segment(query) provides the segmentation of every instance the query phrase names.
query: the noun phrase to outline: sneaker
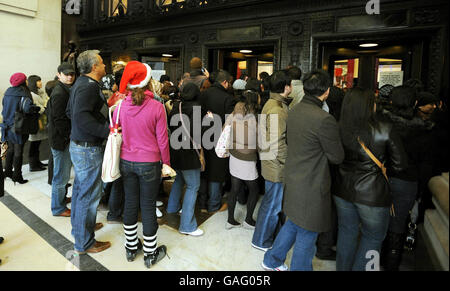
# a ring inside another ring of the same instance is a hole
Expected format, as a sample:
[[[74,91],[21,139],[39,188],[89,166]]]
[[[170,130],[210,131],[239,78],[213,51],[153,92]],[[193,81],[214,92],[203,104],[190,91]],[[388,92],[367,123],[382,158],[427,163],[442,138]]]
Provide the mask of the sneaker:
[[[255,226],[250,224],[245,221],[244,220],[243,227],[246,229],[252,230],[255,229]]]
[[[161,218],[163,215],[161,211],[157,208],[156,209],[156,214],[157,218]]]
[[[184,232],[180,231],[181,234],[189,235],[194,236],[202,236],[204,233],[204,231],[198,228],[195,231],[191,232]]]
[[[164,205],[162,201],[156,201],[156,207],[160,207]]]
[[[138,245],[136,250],[131,250],[125,247],[126,251],[126,257],[128,262],[133,262],[136,257],[137,254],[139,250],[141,250],[143,245],[142,244],[142,243],[139,239],[138,241]]]
[[[181,208],[178,212],[179,216],[180,215],[182,214],[182,210]]]
[[[240,228],[241,226],[241,224],[237,224],[237,225],[229,223],[230,222],[227,222],[225,228],[228,230],[235,228]]]
[[[264,263],[263,261],[261,264],[261,265],[264,270],[269,271],[288,271],[288,266],[285,264],[282,265],[278,267],[273,268],[267,267]]]
[[[167,252],[167,247],[164,245],[163,245],[159,247],[151,254],[144,255],[144,262],[146,267],[149,268],[154,265],[165,257]]]
[[[253,244],[251,244],[253,248],[266,252],[270,249],[272,248],[265,248],[257,246],[252,243]]]

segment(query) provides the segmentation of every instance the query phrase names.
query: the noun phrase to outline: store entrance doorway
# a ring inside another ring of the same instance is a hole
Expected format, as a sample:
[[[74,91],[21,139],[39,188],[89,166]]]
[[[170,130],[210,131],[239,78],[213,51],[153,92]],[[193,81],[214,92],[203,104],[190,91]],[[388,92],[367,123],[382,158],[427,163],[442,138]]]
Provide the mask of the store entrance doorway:
[[[428,55],[427,49],[429,40],[417,38],[415,39],[403,39],[384,41],[376,40],[353,42],[345,42],[328,44],[324,43],[321,44],[322,58],[322,68],[329,71],[333,78],[333,85],[345,89],[352,88],[357,86],[370,89],[376,91],[384,85],[389,84],[395,86],[401,85],[410,78],[416,78],[422,80],[428,79],[423,74],[426,70]]]
[[[212,72],[219,69],[223,69],[227,71],[232,75],[234,79],[238,79],[244,74],[248,75],[251,78],[257,78],[261,72],[267,72],[270,76],[274,70],[274,45],[260,46],[239,46],[237,45],[229,48],[216,48],[208,50],[208,71]]]

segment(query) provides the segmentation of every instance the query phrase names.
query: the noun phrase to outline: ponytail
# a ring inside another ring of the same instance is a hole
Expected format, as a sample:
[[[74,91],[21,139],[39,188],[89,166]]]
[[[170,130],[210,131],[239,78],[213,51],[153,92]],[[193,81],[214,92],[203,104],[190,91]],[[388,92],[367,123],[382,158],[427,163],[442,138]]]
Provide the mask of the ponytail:
[[[143,88],[140,88],[132,89],[132,96],[131,94],[132,100],[132,104],[135,105],[139,106],[142,105],[145,99],[145,91],[149,89],[146,87]]]

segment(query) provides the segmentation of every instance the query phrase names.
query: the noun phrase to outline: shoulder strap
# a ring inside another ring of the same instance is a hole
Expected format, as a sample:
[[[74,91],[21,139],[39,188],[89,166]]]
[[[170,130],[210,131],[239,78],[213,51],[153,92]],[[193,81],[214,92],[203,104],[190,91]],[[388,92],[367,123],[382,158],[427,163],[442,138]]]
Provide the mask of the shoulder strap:
[[[186,127],[184,123],[182,114],[181,110],[181,106],[182,102],[180,102],[179,105],[179,113],[182,125],[182,126],[189,137],[194,147],[194,148],[199,156],[200,156],[199,150],[196,148],[199,147],[194,141],[192,137],[190,136],[189,131]]]
[[[115,124],[113,124],[112,117],[113,109],[115,109],[115,106],[110,107],[109,109],[109,113],[110,125],[111,129],[115,129],[114,130],[117,134],[118,128],[119,117],[120,113],[121,105],[123,101],[122,99],[117,106],[118,106],[118,114],[117,112],[116,120]]]
[[[19,108],[19,112],[20,112],[24,113],[25,97],[21,97],[21,100]]]
[[[358,136],[358,141],[364,150],[376,165],[381,169],[384,176],[388,181],[388,178],[386,172],[386,168],[383,163],[380,162],[375,156],[366,146],[363,141],[362,142]]]

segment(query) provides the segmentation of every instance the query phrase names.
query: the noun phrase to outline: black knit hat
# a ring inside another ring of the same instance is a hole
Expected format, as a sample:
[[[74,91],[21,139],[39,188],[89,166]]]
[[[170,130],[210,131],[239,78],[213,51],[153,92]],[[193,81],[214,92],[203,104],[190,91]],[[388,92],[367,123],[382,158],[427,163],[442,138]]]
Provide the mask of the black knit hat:
[[[418,101],[416,106],[418,107],[423,106],[430,104],[435,104],[439,102],[439,99],[432,94],[428,92],[419,92],[417,98]]]

